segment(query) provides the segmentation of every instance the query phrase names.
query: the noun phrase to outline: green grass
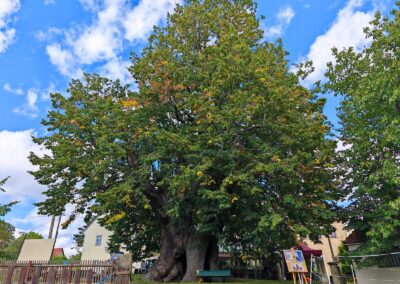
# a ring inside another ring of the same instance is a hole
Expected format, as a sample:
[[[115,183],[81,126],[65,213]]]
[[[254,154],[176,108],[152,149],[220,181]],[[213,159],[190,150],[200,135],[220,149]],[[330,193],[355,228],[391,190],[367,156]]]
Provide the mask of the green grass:
[[[223,283],[224,284],[234,284],[238,283],[247,284],[281,284],[285,283],[286,284],[293,283],[292,281],[288,281],[268,280],[260,280],[244,279],[234,278],[230,278]],[[153,284],[156,282],[149,281],[145,279],[143,274],[133,274],[131,278],[131,283],[134,284]],[[198,282],[194,282],[191,284],[193,284]]]

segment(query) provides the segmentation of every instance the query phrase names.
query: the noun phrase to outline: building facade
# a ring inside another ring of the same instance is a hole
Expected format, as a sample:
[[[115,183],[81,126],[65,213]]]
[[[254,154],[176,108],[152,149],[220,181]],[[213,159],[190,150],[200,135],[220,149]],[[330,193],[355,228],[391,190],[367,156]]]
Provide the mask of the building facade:
[[[110,260],[111,256],[110,252],[107,251],[107,243],[112,233],[108,230],[100,225],[96,218],[87,228],[84,233],[84,239],[82,251],[82,255],[81,260]]]

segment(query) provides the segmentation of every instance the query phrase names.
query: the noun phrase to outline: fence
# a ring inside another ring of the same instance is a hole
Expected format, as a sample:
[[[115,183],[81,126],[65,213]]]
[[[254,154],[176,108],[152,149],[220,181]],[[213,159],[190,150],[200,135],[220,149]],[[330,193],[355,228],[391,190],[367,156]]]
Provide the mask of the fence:
[[[357,284],[379,283],[394,282],[398,282],[400,278],[400,252],[394,252],[392,253],[369,255],[340,256],[339,259],[344,260],[350,260],[352,264],[354,273],[356,280]]]
[[[86,261],[71,263],[54,263],[33,261],[25,262],[20,262],[16,261],[12,262],[0,262],[0,284],[65,284],[69,283],[78,284],[82,283],[91,284],[97,283],[100,284],[115,283],[128,284],[129,282],[125,276],[130,275],[131,268],[118,264],[118,259],[116,262],[104,261]],[[119,276],[125,280],[117,279]]]

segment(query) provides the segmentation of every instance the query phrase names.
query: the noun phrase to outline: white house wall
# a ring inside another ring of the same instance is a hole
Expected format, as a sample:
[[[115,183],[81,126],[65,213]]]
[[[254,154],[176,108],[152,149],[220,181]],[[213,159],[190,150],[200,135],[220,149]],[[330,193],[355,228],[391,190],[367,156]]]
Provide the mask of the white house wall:
[[[103,227],[100,226],[96,219],[86,230],[84,234],[84,242],[82,250],[82,260],[110,260],[110,254],[107,250],[107,243],[112,233]],[[102,236],[102,241],[100,246],[96,246],[96,240],[97,236]]]

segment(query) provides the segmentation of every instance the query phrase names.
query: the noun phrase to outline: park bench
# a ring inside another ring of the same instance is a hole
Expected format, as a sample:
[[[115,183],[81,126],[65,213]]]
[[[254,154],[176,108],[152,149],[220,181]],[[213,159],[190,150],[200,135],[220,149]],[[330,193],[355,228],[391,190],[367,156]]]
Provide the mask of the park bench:
[[[231,270],[197,270],[197,275],[199,278],[200,282],[202,282],[204,278],[215,277],[232,277]]]

